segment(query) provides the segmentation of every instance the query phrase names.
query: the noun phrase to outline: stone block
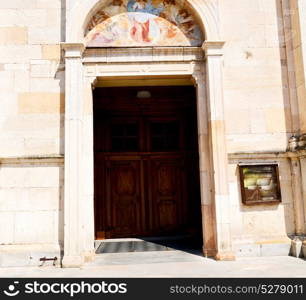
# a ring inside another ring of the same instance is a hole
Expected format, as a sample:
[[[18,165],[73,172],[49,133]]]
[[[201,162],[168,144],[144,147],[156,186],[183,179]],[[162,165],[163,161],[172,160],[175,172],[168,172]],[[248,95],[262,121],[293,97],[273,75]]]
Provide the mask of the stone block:
[[[153,50],[153,61],[177,61],[184,60],[184,48],[181,47],[177,48],[170,49],[170,50],[162,48],[154,47]]]
[[[297,237],[296,238],[292,240],[291,245],[291,252],[290,250],[291,255],[297,258],[301,257],[302,255],[302,242],[303,244],[302,240]]]
[[[250,132],[250,115],[249,110],[245,110],[241,109],[242,110],[228,108],[230,109],[226,109],[225,113],[226,125],[226,129],[227,133],[231,134],[234,133],[243,133]]]
[[[0,45],[0,63],[28,63],[30,59],[41,59],[41,46],[39,45],[18,45],[6,46]]]
[[[288,145],[287,140],[288,140],[287,133],[259,133],[245,134],[239,133],[241,134],[227,134],[227,149],[229,153],[233,153],[250,152],[250,153],[262,151],[273,152],[282,152],[286,151]]]
[[[21,251],[15,252],[12,248],[11,250],[13,251],[2,252],[0,249],[0,267],[14,267],[29,266],[30,264],[30,253],[26,251],[22,252],[19,252]],[[0,248],[1,250],[1,246]]]
[[[27,44],[27,28],[25,27],[0,27],[0,40],[2,45],[22,45]]]
[[[36,7],[39,8],[52,9],[58,8],[58,9],[66,7],[64,6],[66,5],[61,3],[64,1],[58,0],[51,1],[47,0],[36,0]]]
[[[16,212],[15,217],[14,243],[19,244],[52,243],[56,241],[57,236],[56,231],[57,227],[55,223],[56,221],[54,217],[55,216],[53,211],[37,211],[33,212],[25,211],[23,212]]]
[[[3,167],[3,165],[0,169],[0,188],[4,189],[13,188],[24,187],[25,181],[26,172],[24,168],[19,168],[13,165],[11,166]]]
[[[289,242],[287,243],[271,243],[261,244],[260,247],[260,256],[288,256],[290,253],[291,244]]]
[[[286,125],[285,112],[284,108],[274,108],[264,109],[265,120],[267,131],[267,132],[272,133],[282,132],[286,132]]]
[[[53,261],[49,261],[43,264],[40,259],[45,257],[48,258],[52,258],[57,257],[56,266],[60,266],[61,252],[59,244],[46,244],[42,245],[38,244],[32,244],[30,245],[6,245],[0,246],[0,267],[17,267],[40,266],[53,266]]]
[[[30,92],[37,93],[64,93],[64,88],[65,90],[64,83],[64,72],[56,72],[55,77],[53,78],[42,78],[44,77],[38,78],[31,78],[30,81]]]
[[[233,246],[233,248],[234,252],[237,257],[257,257],[261,256],[260,247],[260,245],[254,244],[237,244]]]
[[[4,157],[19,156],[23,156],[24,152],[24,141],[23,137],[18,137],[3,135],[5,136],[0,136],[0,145],[1,143],[0,152],[0,156]],[[1,184],[1,179],[0,179],[0,186]],[[0,174],[1,174],[1,171],[0,170]]]
[[[303,240],[302,247],[302,254],[305,259],[306,257],[306,239],[304,242]]]
[[[15,9],[32,8],[36,8],[36,1],[30,0],[12,0],[8,1],[1,1],[0,6],[0,8],[11,8]]]
[[[56,44],[52,45],[43,45],[42,48],[42,58],[48,60],[55,60],[59,61],[61,57],[61,49],[59,44]]]
[[[10,8],[4,9],[0,9],[0,26],[7,27],[12,26],[13,23],[15,26],[26,27],[31,27],[44,26],[46,25],[47,15],[47,10],[45,9],[39,9],[35,8],[35,9],[29,7],[29,8],[24,9]]]
[[[6,63],[8,64],[4,64],[4,69],[7,71],[28,71],[29,69],[29,64],[27,63]]]
[[[2,92],[6,91],[8,92],[12,92],[14,89],[14,72],[10,71],[4,71],[0,72],[0,91]]]
[[[139,49],[135,48],[129,58],[132,61],[152,61],[153,52],[152,48],[144,49]],[[107,49],[107,62],[124,62],[127,60],[126,51],[125,49],[119,49],[114,48],[110,49]]]
[[[52,155],[56,153],[59,153],[60,149],[60,142],[59,135],[58,137],[50,138],[42,138],[36,137],[34,138],[30,137],[26,137],[24,141],[24,153],[26,156],[30,156],[41,155],[42,153],[45,155]],[[46,137],[47,135],[51,136],[54,135],[52,130],[48,128],[46,128]]]
[[[57,166],[38,166],[36,167],[30,167],[24,168],[26,173],[25,186],[35,188],[33,187],[41,188],[46,187],[44,188],[53,187],[59,187],[60,183],[60,168]]]
[[[59,208],[60,196],[60,189],[58,188],[33,188],[29,190],[29,197],[27,210],[58,210]]]
[[[14,242],[14,226],[15,216],[14,212],[5,212],[0,208],[1,209],[0,214],[0,245],[6,244],[10,244]],[[0,205],[2,206],[2,204],[5,200],[4,198],[0,197]],[[0,195],[1,197],[1,189],[0,191]]]
[[[3,212],[14,212],[14,211],[22,209],[20,205],[21,204],[28,202],[28,191],[22,188],[1,188],[0,191],[0,211]],[[18,203],[19,205],[17,205],[17,201]]]
[[[42,60],[32,60],[30,66],[30,74],[32,78],[55,78],[59,66],[58,63],[56,61]]]
[[[28,30],[28,43],[33,45],[38,44],[38,45],[47,44],[53,44],[60,43],[61,41],[61,30],[60,26],[53,26],[51,27],[30,27]]]
[[[12,91],[10,91],[0,90],[1,108],[0,112],[0,116],[2,116],[4,121],[4,124],[7,117],[9,115],[13,115],[17,113],[17,107],[16,94]],[[2,145],[1,143],[1,147],[4,147],[3,143]]]
[[[12,211],[10,212],[19,211],[37,211],[55,210],[59,209],[60,196],[60,192],[59,188],[12,188],[8,189],[0,189],[0,211]]]
[[[29,92],[30,87],[29,72],[28,70],[22,71],[24,70],[17,70],[19,71],[14,71],[14,92],[17,93]]]
[[[47,114],[62,113],[64,110],[64,95],[60,93],[36,92],[29,93],[21,93],[18,95],[18,99],[19,113],[24,114]]]
[[[50,267],[50,266],[59,267],[61,264],[61,258],[60,251],[52,251],[54,252],[46,251],[34,251],[30,253],[30,258],[29,265],[31,266]],[[42,258],[51,259],[53,259],[51,260],[41,261]],[[52,258],[56,258],[56,260],[53,260],[54,259]]]

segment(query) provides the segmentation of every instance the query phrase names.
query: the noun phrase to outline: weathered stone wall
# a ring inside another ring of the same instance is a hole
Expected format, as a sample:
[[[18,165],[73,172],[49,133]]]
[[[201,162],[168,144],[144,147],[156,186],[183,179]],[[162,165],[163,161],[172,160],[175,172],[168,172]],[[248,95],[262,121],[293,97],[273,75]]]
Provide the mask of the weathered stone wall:
[[[62,25],[63,21],[62,4],[61,0],[48,1],[44,0],[26,1],[12,0],[14,1],[1,1],[0,6],[0,97],[2,104],[0,115],[1,132],[0,137],[0,157],[14,156],[45,155],[63,153],[63,141],[62,116],[64,104],[64,73],[60,61],[61,54],[60,47],[62,36]]]
[[[276,5],[276,1],[264,1],[242,0],[228,1],[220,1],[221,19],[223,27],[223,34],[225,42],[224,72],[225,82],[224,86],[225,98],[225,110],[228,145],[228,152],[286,151],[287,145],[287,135],[292,132],[291,123],[290,104],[283,88],[286,84],[283,73],[285,68],[286,60],[283,44],[282,18],[280,8]]]
[[[0,98],[1,102],[0,121],[0,266],[10,265],[39,264],[39,258],[45,256],[59,256],[59,244],[63,239],[62,201],[61,192],[63,185],[63,160],[44,161],[41,157],[56,156],[63,153],[64,73],[61,63],[61,56],[60,43],[63,37],[63,28],[64,22],[62,0],[14,0],[0,2]],[[8,160],[8,157],[31,157],[32,159]]]
[[[220,0],[220,6],[224,40],[226,40],[224,62],[224,78],[225,109],[228,153],[250,153],[245,157],[230,161],[229,172],[230,179],[232,234],[234,251],[239,255],[265,255],[274,252],[273,244],[283,245],[286,252],[286,236],[296,233],[295,218],[298,217],[294,210],[296,203],[294,197],[295,193],[292,181],[290,159],[284,157],[280,158],[277,152],[286,152],[288,145],[288,137],[297,132],[304,132],[305,115],[305,89],[304,70],[302,45],[305,38],[305,30],[300,26],[305,22],[303,18],[303,1],[263,1],[241,0],[230,1]],[[276,205],[247,207],[243,205],[240,196],[239,175],[237,169],[237,163],[246,161],[255,162],[275,162],[279,163],[282,204]],[[251,155],[255,152],[271,152],[271,155]]]

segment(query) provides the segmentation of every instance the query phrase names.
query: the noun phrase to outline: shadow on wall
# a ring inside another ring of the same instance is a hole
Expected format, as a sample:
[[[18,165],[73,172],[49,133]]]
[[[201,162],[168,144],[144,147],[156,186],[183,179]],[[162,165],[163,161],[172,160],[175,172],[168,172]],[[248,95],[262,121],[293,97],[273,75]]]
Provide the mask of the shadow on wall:
[[[63,52],[61,52],[61,57],[58,69],[55,76],[56,79],[59,79],[60,83],[60,91],[61,95],[60,101],[61,101],[60,105],[61,109],[60,126],[60,139],[59,148],[60,146],[59,153],[64,156],[65,142],[65,68],[64,64],[65,64]],[[61,250],[63,256],[64,238],[64,165],[59,170],[60,174],[59,175],[59,186],[60,192],[59,203],[58,226],[58,237]],[[66,0],[61,0],[61,20],[60,24],[61,28],[61,42],[66,42]]]
[[[66,0],[61,0],[61,42],[65,42],[66,38]]]
[[[290,75],[289,69],[292,62],[290,55],[288,55],[288,50],[293,47],[293,39],[294,35],[299,33],[292,31],[288,32],[285,27],[287,27],[291,22],[289,17],[290,13],[290,7],[285,7],[286,3],[283,3],[286,1],[279,0],[275,0],[276,5],[278,33],[278,46],[280,55],[280,59],[282,76],[283,98],[285,112],[286,132],[288,133],[287,138],[287,142],[292,135],[299,131],[299,123],[298,116],[293,114],[297,108],[296,97],[293,96],[291,88],[294,84],[291,80],[295,80],[294,76]],[[286,14],[284,17],[284,13]]]

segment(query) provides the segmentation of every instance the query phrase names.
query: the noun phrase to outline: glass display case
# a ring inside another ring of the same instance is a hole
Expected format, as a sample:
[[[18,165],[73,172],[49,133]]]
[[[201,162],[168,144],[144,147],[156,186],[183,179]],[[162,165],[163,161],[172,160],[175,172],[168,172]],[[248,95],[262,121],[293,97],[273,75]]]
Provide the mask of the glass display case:
[[[272,164],[267,165],[239,165],[240,179],[241,192],[242,198],[242,202],[247,205],[252,205],[270,203],[277,203],[281,202],[281,197],[279,179],[278,165]]]

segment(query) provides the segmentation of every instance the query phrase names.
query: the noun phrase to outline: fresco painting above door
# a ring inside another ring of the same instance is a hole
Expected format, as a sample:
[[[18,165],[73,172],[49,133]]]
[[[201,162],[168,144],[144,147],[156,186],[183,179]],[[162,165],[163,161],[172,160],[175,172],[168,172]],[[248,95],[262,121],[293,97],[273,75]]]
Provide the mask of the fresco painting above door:
[[[189,11],[184,1],[172,0],[108,0],[105,4],[92,18],[87,27],[85,40],[88,47],[119,47],[152,46],[201,46],[204,39],[201,30],[194,17]]]

